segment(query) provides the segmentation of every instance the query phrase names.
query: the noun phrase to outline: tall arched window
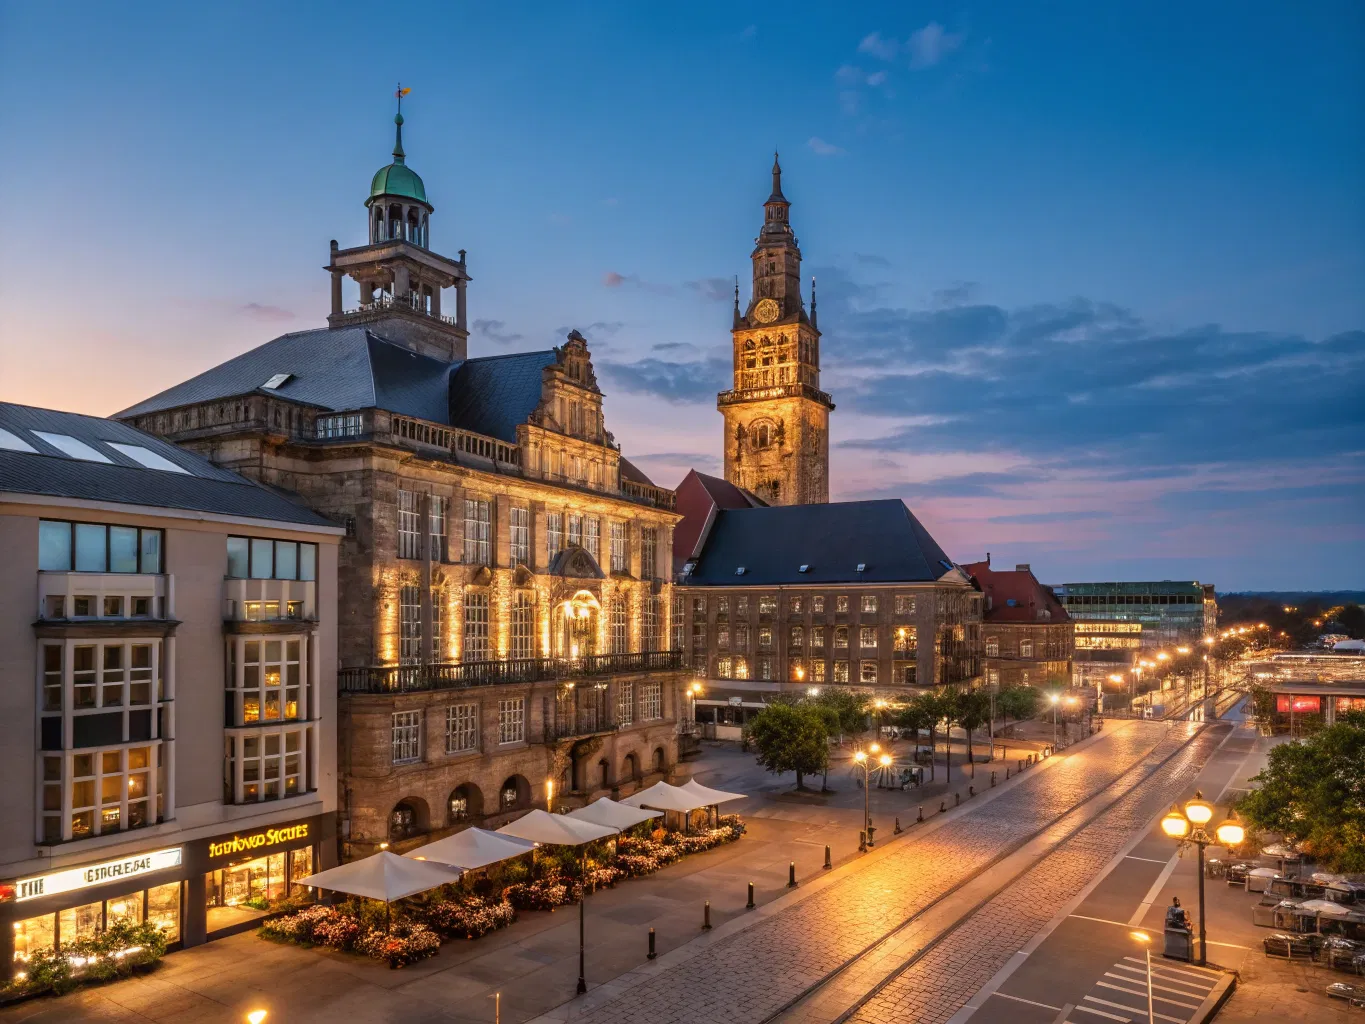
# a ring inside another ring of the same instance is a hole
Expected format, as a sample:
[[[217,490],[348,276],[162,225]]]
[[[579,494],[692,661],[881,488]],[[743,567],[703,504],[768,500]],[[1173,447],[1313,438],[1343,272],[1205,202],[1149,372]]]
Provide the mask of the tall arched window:
[[[752,432],[753,446],[756,450],[764,449],[772,445],[774,438],[774,433],[772,424],[766,421],[761,421],[754,425]]]

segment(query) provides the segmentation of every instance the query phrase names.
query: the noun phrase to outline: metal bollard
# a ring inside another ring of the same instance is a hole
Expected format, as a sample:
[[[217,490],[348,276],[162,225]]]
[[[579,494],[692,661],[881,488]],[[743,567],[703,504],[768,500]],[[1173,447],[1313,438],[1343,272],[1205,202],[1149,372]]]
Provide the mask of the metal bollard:
[[[711,930],[712,927],[710,919],[711,904],[709,900],[704,902],[703,919],[702,930]]]
[[[792,888],[797,886],[795,863],[790,861],[789,868],[789,875],[787,887]]]
[[[893,834],[901,834],[903,831],[897,816],[894,821],[894,825]]]
[[[828,870],[832,868],[831,853],[831,849],[829,845],[825,845],[825,855],[823,869]]]
[[[954,796],[955,800],[955,807],[960,806],[960,793],[955,792]]]
[[[923,806],[919,804],[918,810],[917,823],[921,823],[924,821]]]
[[[974,786],[969,785],[969,798],[974,797],[975,795]]]
[[[746,909],[752,909],[755,907],[754,896],[754,882],[748,882],[748,898],[746,906]]]
[[[946,812],[946,800],[941,800],[939,813],[942,813]]]
[[[860,831],[859,836],[859,852],[867,852],[867,841],[866,832]]]
[[[1009,768],[1007,765],[1006,770],[1006,779],[1007,781],[1011,777],[1011,773]]]
[[[874,836],[876,829],[873,825],[869,825],[866,832],[867,842],[867,846],[870,850],[874,845]]]
[[[648,934],[648,950],[647,959],[652,960],[656,958],[656,940],[655,929],[651,927]]]
[[[991,786],[994,787],[997,783],[997,774],[996,770],[992,770],[991,775]]]

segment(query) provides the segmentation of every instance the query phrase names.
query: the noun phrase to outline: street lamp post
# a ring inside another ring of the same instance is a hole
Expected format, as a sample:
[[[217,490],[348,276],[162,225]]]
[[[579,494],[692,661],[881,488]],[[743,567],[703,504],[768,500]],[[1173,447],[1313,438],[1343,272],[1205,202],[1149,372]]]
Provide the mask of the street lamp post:
[[[1233,811],[1215,830],[1215,838],[1210,836],[1204,829],[1214,815],[1214,806],[1203,799],[1200,792],[1196,791],[1195,797],[1186,803],[1183,810],[1173,805],[1171,810],[1161,821],[1162,830],[1169,837],[1179,842],[1189,842],[1196,845],[1198,852],[1199,952],[1198,965],[1206,964],[1205,890],[1204,879],[1204,851],[1206,846],[1215,843],[1228,847],[1240,845],[1245,838],[1245,831]]]
[[[1150,946],[1151,936],[1143,931],[1132,931],[1131,936],[1138,941],[1144,944],[1144,949],[1146,961],[1147,1010],[1148,1024],[1154,1024],[1153,993]]]
[[[1056,749],[1058,738],[1058,706],[1060,702],[1060,695],[1054,691],[1050,696],[1050,701],[1052,705],[1054,723],[1054,740],[1053,749]]]
[[[872,825],[870,814],[870,772],[872,765],[872,758],[876,757],[878,764],[882,767],[889,767],[893,760],[888,754],[880,753],[880,745],[872,742],[868,751],[859,750],[854,753],[853,758],[856,767],[861,768],[864,774],[863,786],[865,798],[864,821],[864,830],[867,847],[873,846]]]

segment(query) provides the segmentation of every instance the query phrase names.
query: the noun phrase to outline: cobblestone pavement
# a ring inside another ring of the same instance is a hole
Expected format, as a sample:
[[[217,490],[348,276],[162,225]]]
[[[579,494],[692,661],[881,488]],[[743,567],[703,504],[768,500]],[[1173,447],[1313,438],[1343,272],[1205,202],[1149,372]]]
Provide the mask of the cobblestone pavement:
[[[1178,796],[1224,736],[1223,730],[1205,730],[1137,788],[1120,797],[1124,782],[1111,787],[1119,799],[1000,893],[863,1005],[849,1020],[864,1024],[916,1021],[925,1024],[943,1024],[985,984],[1068,902],[1086,886],[1142,827]],[[1074,811],[1048,830],[1062,835],[1083,824]],[[1168,744],[1161,745],[1147,760],[1157,760]]]
[[[676,966],[638,983],[604,1004],[572,1014],[573,1020],[605,1024],[649,1021],[653,1024],[759,1021],[775,1013],[836,968],[958,884],[975,876],[992,862],[1078,803],[1103,790],[1140,761],[1158,762],[1187,742],[1184,729],[1132,721],[919,839],[896,845],[894,851],[762,922],[717,942]],[[905,1020],[910,1018],[886,1016],[868,1019]],[[1190,755],[1175,758],[1183,765]]]

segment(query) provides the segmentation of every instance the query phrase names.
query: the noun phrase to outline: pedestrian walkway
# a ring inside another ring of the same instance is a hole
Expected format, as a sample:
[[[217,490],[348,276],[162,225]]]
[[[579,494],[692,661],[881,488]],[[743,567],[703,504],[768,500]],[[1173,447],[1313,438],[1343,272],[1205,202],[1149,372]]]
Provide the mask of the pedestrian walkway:
[[[1128,956],[1112,964],[1072,1011],[1082,1019],[1113,1020],[1126,1024],[1148,1020],[1148,973],[1146,959]],[[1187,1024],[1222,977],[1219,972],[1183,964],[1176,966],[1155,959],[1151,966],[1151,983],[1152,1019],[1173,1024]]]
[[[1182,730],[1152,723],[1130,722],[1114,728],[1087,745],[921,837],[895,844],[876,859],[758,924],[713,942],[702,942],[615,985],[604,1003],[590,996],[565,1004],[541,1019],[614,1024],[648,1020],[656,1024],[726,1024],[767,1019],[892,930],[968,879],[990,869],[998,859],[1110,784],[1143,759],[1160,760],[1178,751],[1188,735]]]

